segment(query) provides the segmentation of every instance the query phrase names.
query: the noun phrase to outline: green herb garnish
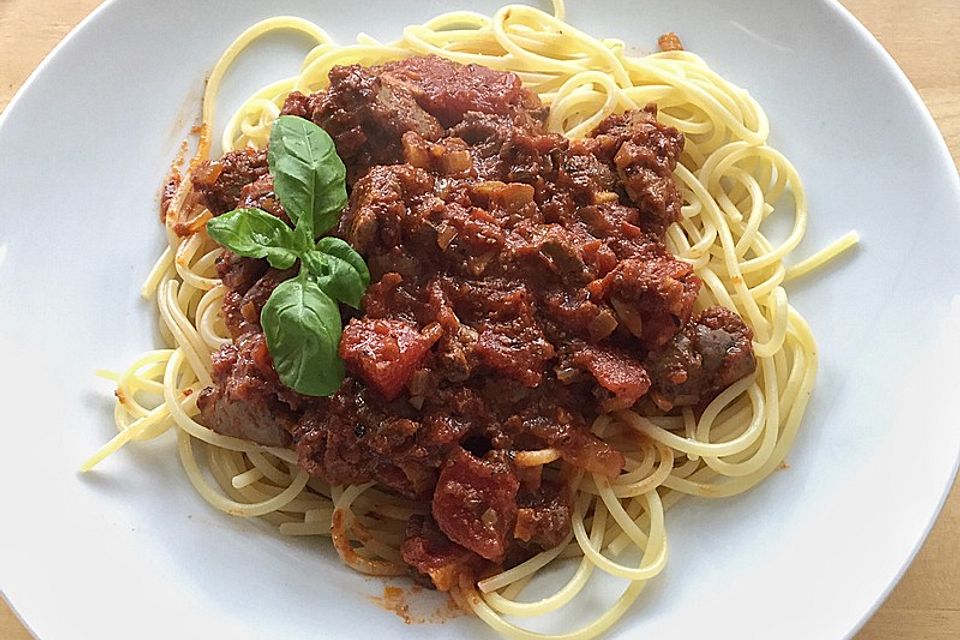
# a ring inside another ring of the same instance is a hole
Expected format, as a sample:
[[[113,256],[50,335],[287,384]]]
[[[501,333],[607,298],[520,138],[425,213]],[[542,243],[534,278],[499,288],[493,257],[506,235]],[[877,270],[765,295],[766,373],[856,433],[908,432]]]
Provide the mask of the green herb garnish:
[[[321,235],[335,226],[347,201],[345,167],[336,152],[334,143],[328,134],[313,122],[294,116],[284,116],[276,119],[271,133],[268,154],[269,171],[274,178],[274,190],[291,220],[299,227],[312,233],[307,235],[312,238]]]
[[[244,208],[234,210],[212,219],[207,224],[207,233],[220,244],[240,256],[254,258],[266,258],[270,265],[278,269],[291,268],[299,256],[294,233],[287,224],[277,217],[259,209]]]
[[[280,378],[286,385],[303,394],[317,396],[330,396],[339,388],[344,376],[344,366],[337,353],[342,328],[338,304],[301,270],[301,275],[294,279],[281,283],[273,292],[262,310],[261,319],[269,350]]]
[[[291,229],[280,219],[259,209],[236,209],[207,222],[207,232],[215,241],[240,256],[266,259],[274,268],[285,269],[300,261],[300,274],[276,287],[263,308],[260,319],[275,367],[283,384],[305,395],[328,396],[336,391],[344,376],[344,366],[337,353],[342,329],[338,302],[357,308],[371,279],[363,258],[344,241],[333,237],[315,238],[335,227],[347,199],[344,166],[329,135],[314,123],[295,116],[281,116],[273,125],[268,152],[269,170],[274,180],[274,191],[295,228]]]

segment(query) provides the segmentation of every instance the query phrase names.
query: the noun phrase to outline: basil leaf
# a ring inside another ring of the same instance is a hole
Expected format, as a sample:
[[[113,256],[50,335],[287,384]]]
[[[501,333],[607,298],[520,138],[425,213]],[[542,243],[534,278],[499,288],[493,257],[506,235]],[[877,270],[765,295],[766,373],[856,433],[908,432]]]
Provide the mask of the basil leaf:
[[[341,239],[333,237],[323,237],[317,243],[317,249],[325,253],[338,258],[349,263],[360,274],[364,289],[370,285],[370,273],[364,260],[348,243]]]
[[[288,216],[298,225],[308,225],[311,238],[322,234],[335,226],[347,201],[345,177],[346,170],[336,151],[334,143],[325,131],[311,121],[295,116],[281,116],[273,124],[268,151],[268,163],[270,172],[274,179],[274,189]]]
[[[302,394],[316,396],[330,396],[339,388],[344,376],[344,365],[337,355],[342,328],[338,305],[325,294],[317,284],[302,277],[282,282],[273,292],[261,312],[261,323],[275,368],[283,384]]]
[[[313,249],[315,241],[312,230],[308,228],[312,225],[309,225],[300,224],[294,230],[294,237],[297,255],[300,256]]]
[[[253,258],[266,258],[273,267],[280,269],[290,268],[297,259],[297,250],[293,231],[280,219],[259,209],[235,209],[207,222],[207,232],[216,242],[238,255]]]
[[[329,296],[354,308],[359,309],[361,300],[366,288],[361,273],[350,263],[340,258],[317,250],[313,250],[302,255],[302,263],[312,280]]]

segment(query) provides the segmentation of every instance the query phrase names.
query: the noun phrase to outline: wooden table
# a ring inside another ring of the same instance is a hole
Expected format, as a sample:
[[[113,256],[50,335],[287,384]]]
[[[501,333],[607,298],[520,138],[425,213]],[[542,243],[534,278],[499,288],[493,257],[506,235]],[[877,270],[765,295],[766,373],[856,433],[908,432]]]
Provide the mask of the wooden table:
[[[904,69],[920,92],[941,128],[956,161],[960,164],[960,42],[956,29],[960,22],[960,4],[955,0],[845,0],[845,4],[878,38]],[[858,636],[858,640],[960,639],[960,487],[957,483],[935,528],[914,563],[890,597]],[[0,0],[0,110],[4,107],[31,71],[68,31],[98,4],[101,0]],[[0,600],[0,638],[7,640],[27,640],[31,637]]]

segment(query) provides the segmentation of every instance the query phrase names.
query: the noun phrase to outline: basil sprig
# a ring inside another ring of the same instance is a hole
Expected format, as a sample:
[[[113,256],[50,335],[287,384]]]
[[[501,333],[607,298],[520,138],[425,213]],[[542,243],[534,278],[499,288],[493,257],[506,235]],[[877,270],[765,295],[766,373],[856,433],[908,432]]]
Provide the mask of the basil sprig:
[[[218,243],[240,256],[265,259],[275,268],[286,269],[301,261],[298,276],[277,286],[264,306],[260,318],[274,366],[283,384],[305,395],[328,396],[336,391],[344,376],[344,366],[337,353],[342,327],[338,302],[358,309],[371,276],[362,257],[341,239],[332,237],[315,238],[335,227],[347,199],[344,167],[328,134],[312,122],[293,116],[282,116],[274,122],[268,150],[269,170],[274,180],[274,190],[287,215],[296,227],[292,229],[280,219],[259,209],[247,208],[237,209],[210,220],[207,225],[208,234]]]

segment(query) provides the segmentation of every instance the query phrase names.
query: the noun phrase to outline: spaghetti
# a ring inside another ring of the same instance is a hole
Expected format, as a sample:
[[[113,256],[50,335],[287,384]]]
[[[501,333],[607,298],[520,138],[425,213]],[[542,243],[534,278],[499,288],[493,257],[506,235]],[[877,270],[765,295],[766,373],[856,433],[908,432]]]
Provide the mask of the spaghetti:
[[[693,53],[675,50],[640,57],[629,54],[621,40],[595,38],[564,22],[563,2],[555,0],[553,15],[523,5],[505,6],[490,17],[467,11],[452,12],[404,29],[402,39],[383,44],[361,33],[355,45],[337,46],[321,28],[298,18],[274,17],[250,27],[228,48],[212,71],[204,97],[198,149],[187,174],[210,156],[216,99],[224,73],[246,46],[264,34],[280,30],[302,32],[315,42],[297,76],[275,82],[252,95],[227,122],[219,142],[223,151],[264,147],[288,93],[323,90],[331,67],[349,64],[373,65],[426,53],[514,73],[551,108],[547,128],[573,138],[584,136],[608,115],[657,103],[660,121],[681,131],[687,140],[675,177],[683,196],[682,220],[668,229],[666,241],[674,256],[692,265],[704,284],[696,309],[720,304],[739,313],[753,330],[758,372],[723,391],[697,417],[689,407],[672,416],[646,417],[627,410],[600,416],[592,431],[622,452],[628,464],[617,479],[582,473],[570,479],[574,493],[571,534],[559,545],[477,583],[463,581],[451,590],[456,601],[501,633],[511,638],[543,638],[507,619],[540,616],[557,611],[577,596],[595,571],[626,579],[630,585],[603,614],[578,630],[551,637],[575,640],[599,636],[623,615],[647,583],[664,569],[668,552],[664,512],[685,495],[725,498],[750,489],[782,464],[799,428],[817,372],[817,347],[805,320],[790,306],[782,284],[810,272],[857,242],[854,232],[790,268],[783,260],[798,247],[807,226],[807,201],[799,175],[786,158],[767,144],[770,125],[762,109],[745,91],[726,82]],[[153,439],[173,428],[183,468],[198,492],[215,508],[235,516],[264,518],[286,535],[329,535],[344,562],[360,572],[384,576],[407,574],[399,549],[407,518],[429,512],[426,506],[381,490],[374,484],[329,487],[298,467],[295,453],[219,434],[196,421],[198,393],[210,384],[210,354],[230,341],[219,312],[225,291],[213,268],[221,250],[202,230],[210,212],[190,213],[191,181],[184,178],[172,198],[166,220],[169,243],[144,284],[143,296],[156,299],[168,348],[149,351],[119,375],[103,373],[117,384],[116,436],[82,466],[87,471],[129,441]],[[579,561],[575,574],[551,595],[531,603],[517,598],[542,568],[562,558]],[[784,196],[792,200],[793,226],[785,240],[774,244],[761,233],[761,224],[780,209]],[[517,466],[544,466],[545,474],[556,474],[556,449],[518,453]],[[635,562],[617,561],[628,554]]]

